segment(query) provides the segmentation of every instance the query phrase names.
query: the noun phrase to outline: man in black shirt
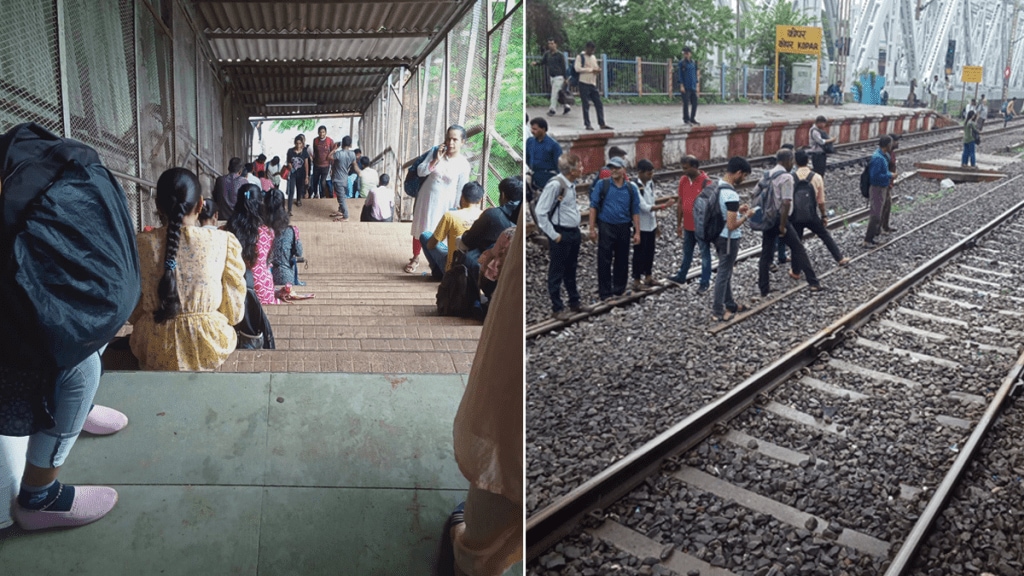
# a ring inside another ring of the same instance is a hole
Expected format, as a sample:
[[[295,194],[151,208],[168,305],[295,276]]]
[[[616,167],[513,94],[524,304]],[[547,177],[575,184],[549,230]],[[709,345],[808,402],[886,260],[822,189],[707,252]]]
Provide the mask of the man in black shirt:
[[[559,95],[562,90],[564,84],[567,66],[566,58],[558,49],[557,41],[552,38],[547,41],[548,51],[544,53],[540,62],[533,62],[533,65],[538,65],[543,66],[546,71],[550,81],[551,90],[548,116],[554,116],[559,102]],[[563,110],[563,114],[568,114],[572,108],[566,103]]]
[[[514,225],[518,220],[523,193],[523,180],[519,177],[510,177],[502,180],[499,184],[499,206],[486,209],[461,238],[461,242],[467,248],[466,260],[467,268],[470,275],[475,278],[479,273],[478,259],[482,252],[492,247],[504,230]]]

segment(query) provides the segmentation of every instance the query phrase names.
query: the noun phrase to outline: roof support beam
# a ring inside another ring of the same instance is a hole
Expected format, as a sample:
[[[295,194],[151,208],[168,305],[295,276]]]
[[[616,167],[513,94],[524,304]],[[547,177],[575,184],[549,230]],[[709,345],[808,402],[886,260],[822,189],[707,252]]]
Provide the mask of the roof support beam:
[[[428,38],[432,37],[436,31],[372,32],[348,32],[326,31],[292,32],[215,32],[208,30],[204,32],[209,40],[226,39],[238,39],[253,40],[266,39],[305,40],[328,39],[364,39],[387,38],[415,38],[419,37]]]
[[[307,60],[288,61],[284,60],[266,61],[238,60],[234,61],[218,60],[218,65],[223,68],[250,67],[264,68],[285,66],[291,68],[336,68],[340,69],[381,68],[392,68],[406,66],[412,64],[412,59],[378,59],[374,60],[315,61]]]

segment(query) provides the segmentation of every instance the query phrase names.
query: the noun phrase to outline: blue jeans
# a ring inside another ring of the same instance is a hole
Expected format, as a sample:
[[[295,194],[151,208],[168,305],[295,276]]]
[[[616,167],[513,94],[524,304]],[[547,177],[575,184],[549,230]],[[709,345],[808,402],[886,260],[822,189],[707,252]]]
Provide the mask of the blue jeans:
[[[39,431],[29,437],[27,456],[28,463],[39,468],[56,468],[62,466],[84,425],[98,387],[101,375],[101,355],[105,346],[75,367],[59,372],[55,389],[55,409],[54,414],[55,426],[51,429]]]
[[[420,237],[423,253],[430,267],[432,276],[436,280],[442,280],[447,264],[448,249],[445,242],[438,242],[434,249],[428,248],[428,242],[434,235],[430,232],[424,232]]]
[[[967,165],[969,159],[971,167],[976,167],[976,161],[975,150],[976,146],[975,142],[970,142],[963,145],[962,161],[961,162],[962,165]]]
[[[683,259],[679,270],[675,277],[680,282],[684,281],[689,271],[693,258],[694,248],[699,246],[701,257],[701,266],[700,287],[705,288],[709,286],[711,277],[712,268],[710,246],[696,238],[695,232],[684,229],[683,242]]]
[[[359,196],[359,190],[355,188],[355,182],[359,175],[353,174],[349,174],[347,178],[347,184],[348,196],[351,198],[355,198]]]
[[[338,209],[342,214],[344,218],[348,218],[349,214],[346,202],[346,198],[347,194],[342,191],[346,189],[346,182],[334,180],[333,183],[333,187],[336,192],[335,196],[338,201]]]

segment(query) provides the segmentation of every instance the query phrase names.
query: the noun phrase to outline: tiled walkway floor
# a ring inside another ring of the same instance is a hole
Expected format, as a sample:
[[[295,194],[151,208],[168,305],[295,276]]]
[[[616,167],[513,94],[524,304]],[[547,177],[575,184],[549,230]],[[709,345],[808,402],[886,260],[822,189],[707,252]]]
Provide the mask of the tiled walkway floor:
[[[451,426],[465,383],[465,375],[410,375],[402,377],[328,374],[147,374],[125,372],[105,374],[96,402],[121,408],[132,419],[127,429],[111,437],[82,437],[62,470],[62,479],[70,483],[113,485],[120,493],[119,503],[104,520],[72,530],[13,535],[0,541],[0,565],[4,574],[100,576],[135,575],[409,575],[428,574],[443,522],[454,505],[464,498],[467,487],[452,456]]]

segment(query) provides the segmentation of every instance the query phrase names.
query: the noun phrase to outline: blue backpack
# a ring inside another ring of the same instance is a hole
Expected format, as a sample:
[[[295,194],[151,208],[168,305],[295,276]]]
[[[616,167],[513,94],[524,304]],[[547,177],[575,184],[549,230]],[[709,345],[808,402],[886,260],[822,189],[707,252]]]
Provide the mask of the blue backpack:
[[[403,184],[405,193],[411,197],[416,198],[423,181],[426,178],[421,178],[417,172],[418,166],[433,156],[439,147],[435,146],[417,158],[413,162],[409,167]]]
[[[567,66],[566,78],[568,79],[569,85],[573,87],[577,87],[579,82],[579,74],[575,67],[576,58],[574,58]],[[582,51],[580,54],[583,55]]]

